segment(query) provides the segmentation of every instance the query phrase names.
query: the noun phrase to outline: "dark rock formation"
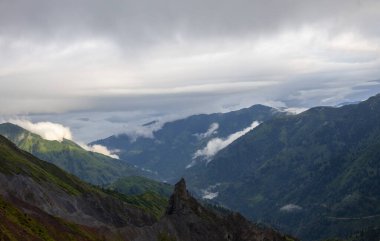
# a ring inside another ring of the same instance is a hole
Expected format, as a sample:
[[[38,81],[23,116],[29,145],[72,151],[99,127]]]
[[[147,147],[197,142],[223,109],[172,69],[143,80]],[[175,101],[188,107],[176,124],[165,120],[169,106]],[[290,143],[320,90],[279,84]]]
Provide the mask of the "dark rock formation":
[[[190,208],[190,202],[194,202],[195,200],[188,192],[186,188],[186,184],[184,179],[182,178],[175,186],[175,188],[173,193],[169,201],[169,205],[166,212],[167,215],[179,214],[180,213],[185,214],[190,212],[191,211],[187,208]]]
[[[185,180],[181,179],[175,186],[174,192],[170,199],[168,208],[164,217],[156,224],[153,227],[147,228],[147,232],[155,232],[157,236],[157,240],[165,240],[188,241],[288,241],[297,239],[282,234],[272,229],[258,226],[250,222],[238,213],[230,212],[222,213],[212,209],[202,206],[196,199],[191,196],[186,188]],[[148,239],[141,239],[141,237],[137,237],[136,240],[150,240]]]

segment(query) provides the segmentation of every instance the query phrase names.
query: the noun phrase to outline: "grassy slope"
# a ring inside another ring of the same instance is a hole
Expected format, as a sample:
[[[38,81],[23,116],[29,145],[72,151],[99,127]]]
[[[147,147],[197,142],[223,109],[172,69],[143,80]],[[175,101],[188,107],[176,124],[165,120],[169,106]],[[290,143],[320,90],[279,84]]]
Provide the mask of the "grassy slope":
[[[170,196],[173,190],[172,186],[168,184],[159,182],[153,180],[138,176],[130,176],[132,177],[121,178],[114,182],[106,186],[110,191],[115,191],[126,195],[125,197],[127,202],[131,203],[149,210],[153,213],[155,217],[159,218],[163,215],[167,206],[169,196]]]
[[[63,171],[52,164],[38,159],[33,156],[29,153],[19,149],[5,138],[0,135],[0,172],[9,175],[21,174],[32,177],[36,182],[43,181],[54,184],[67,191],[69,194],[79,194],[85,192],[92,192],[97,190],[89,185],[81,182],[78,178]]]
[[[0,196],[0,240],[18,241],[21,240],[44,240],[48,241],[53,240],[59,240],[63,241],[72,240],[89,241],[102,240],[96,232],[92,229],[72,223],[63,220],[43,213],[43,212],[38,213],[38,215],[34,214],[28,214],[6,201]]]
[[[152,192],[162,196],[169,197],[172,193],[174,187],[169,184],[163,183],[146,178],[138,176],[131,176],[129,177],[121,178],[110,184],[105,187],[119,192],[128,195],[137,195],[142,194],[148,192]]]
[[[161,209],[167,203],[163,204],[166,199],[163,198],[151,197],[147,194],[139,196],[129,196],[112,191],[102,190],[96,187],[82,181],[75,176],[65,172],[53,164],[40,160],[29,153],[21,150],[2,136],[0,134],[0,172],[9,175],[15,175],[19,174],[31,177],[37,182],[45,182],[56,185],[59,188],[64,190],[71,195],[77,195],[90,194],[107,201],[111,199],[115,199],[124,201],[137,208],[158,217],[157,206]]]
[[[4,199],[0,195],[0,239],[3,240],[100,240],[97,234],[92,229],[77,225],[49,215],[36,208],[32,214],[27,214],[20,209]],[[26,175],[38,182],[48,182],[56,185],[72,195],[78,195],[82,193],[92,193],[94,192],[101,193],[99,190],[87,184],[82,183],[79,179],[61,170],[52,164],[39,160],[28,153],[20,150],[2,136],[0,136],[0,172],[9,175]]]

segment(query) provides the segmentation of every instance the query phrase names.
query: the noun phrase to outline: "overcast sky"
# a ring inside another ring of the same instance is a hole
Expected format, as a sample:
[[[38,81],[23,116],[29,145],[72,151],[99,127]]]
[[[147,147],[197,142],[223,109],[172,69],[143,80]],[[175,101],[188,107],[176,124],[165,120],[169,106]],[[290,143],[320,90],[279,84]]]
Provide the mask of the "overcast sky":
[[[107,131],[120,131],[133,119],[147,120],[156,116],[178,116],[193,113],[223,111],[261,103],[279,107],[308,107],[318,105],[334,105],[341,102],[361,100],[380,92],[380,0],[243,0],[194,0],[190,1],[172,0],[32,0],[0,0],[0,115],[4,117],[16,115],[31,119],[64,122],[79,130],[77,119],[83,122],[121,123],[118,127],[107,129],[96,135],[80,134],[85,141],[105,135]]]

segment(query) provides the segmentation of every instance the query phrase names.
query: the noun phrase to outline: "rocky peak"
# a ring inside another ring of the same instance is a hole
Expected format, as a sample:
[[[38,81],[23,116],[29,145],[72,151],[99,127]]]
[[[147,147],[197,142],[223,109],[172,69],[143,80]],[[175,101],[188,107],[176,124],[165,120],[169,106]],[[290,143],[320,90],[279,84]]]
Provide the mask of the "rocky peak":
[[[169,201],[169,205],[166,212],[169,215],[176,213],[184,213],[187,208],[188,207],[189,207],[188,203],[192,198],[188,191],[186,187],[186,183],[183,177],[177,184],[176,182],[175,186],[174,191]]]
[[[186,185],[185,179],[184,178],[180,178],[182,179],[177,183],[175,185],[174,194],[172,195],[177,195],[180,199],[187,200],[189,196]]]
[[[168,231],[173,240],[190,241],[198,241],[202,240],[219,241],[279,241],[298,240],[289,236],[283,235],[271,229],[260,227],[251,223],[238,213],[218,213],[210,207],[204,207],[190,194],[186,188],[186,181],[182,178],[175,186],[174,191],[169,201],[169,205],[167,209],[165,217],[161,221],[160,231],[163,228],[172,227]]]

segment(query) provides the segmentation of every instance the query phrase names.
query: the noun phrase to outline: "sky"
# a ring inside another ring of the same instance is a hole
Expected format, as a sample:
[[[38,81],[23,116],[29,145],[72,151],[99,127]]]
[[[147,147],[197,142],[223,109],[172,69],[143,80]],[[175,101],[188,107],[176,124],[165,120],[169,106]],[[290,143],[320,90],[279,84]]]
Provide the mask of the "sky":
[[[380,0],[236,0],[232,1],[222,0],[141,0],[137,1],[123,0],[0,0],[0,120],[16,119],[29,120],[35,122],[55,122],[71,129],[73,138],[86,143],[112,134],[124,132],[136,135],[149,135],[150,131],[140,127],[143,123],[157,119],[163,122],[195,113],[207,113],[233,110],[259,103],[277,107],[297,109],[320,105],[334,105],[344,102],[363,100],[380,92],[380,29],[378,25],[380,13]]]

